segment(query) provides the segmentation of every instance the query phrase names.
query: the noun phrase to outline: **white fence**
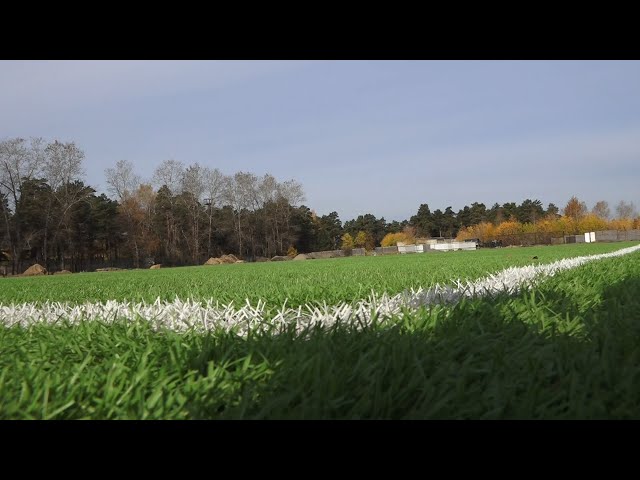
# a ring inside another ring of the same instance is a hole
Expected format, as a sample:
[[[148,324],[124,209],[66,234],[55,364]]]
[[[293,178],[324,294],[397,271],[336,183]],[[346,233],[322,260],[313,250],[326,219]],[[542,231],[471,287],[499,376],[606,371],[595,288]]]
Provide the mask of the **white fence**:
[[[473,250],[477,249],[477,242],[461,242],[453,241],[451,242],[426,244],[418,244],[404,245],[399,243],[397,247],[399,253],[403,254],[410,253],[422,253],[430,250],[441,251]]]
[[[423,245],[418,245],[413,244],[409,245],[398,245],[398,252],[402,254],[409,253],[421,253],[425,250],[423,250]],[[418,247],[420,247],[420,250],[418,250]]]
[[[477,246],[477,242],[454,242],[447,243],[439,243],[431,245],[431,249],[441,251],[471,250],[476,250]]]

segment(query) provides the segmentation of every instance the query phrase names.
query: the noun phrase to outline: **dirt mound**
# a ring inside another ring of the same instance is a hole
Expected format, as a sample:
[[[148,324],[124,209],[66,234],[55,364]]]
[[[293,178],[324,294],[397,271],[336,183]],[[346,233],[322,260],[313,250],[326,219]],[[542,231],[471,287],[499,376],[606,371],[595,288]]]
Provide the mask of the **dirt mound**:
[[[45,268],[38,264],[35,264],[31,266],[22,274],[25,276],[31,276],[46,275],[47,271]]]

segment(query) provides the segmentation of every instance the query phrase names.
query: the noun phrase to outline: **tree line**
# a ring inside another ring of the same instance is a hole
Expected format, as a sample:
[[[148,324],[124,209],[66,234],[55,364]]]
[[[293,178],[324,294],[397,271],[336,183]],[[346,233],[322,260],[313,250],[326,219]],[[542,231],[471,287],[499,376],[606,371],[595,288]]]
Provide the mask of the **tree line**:
[[[47,141],[41,138],[11,138],[0,142],[0,259],[8,264],[13,273],[21,273],[26,266],[39,263],[51,271],[67,269],[74,271],[92,270],[98,267],[144,268],[155,262],[170,266],[201,264],[208,258],[231,252],[249,261],[285,254],[293,248],[299,252],[330,250],[343,247],[346,239],[349,247],[361,246],[369,249],[381,244],[385,235],[410,229],[418,237],[455,237],[463,229],[485,223],[497,225],[509,220],[536,224],[551,216],[560,217],[559,208],[550,203],[545,209],[540,201],[527,199],[520,203],[495,204],[490,208],[476,202],[455,212],[451,206],[431,212],[428,204],[422,204],[409,220],[388,222],[369,213],[343,223],[336,212],[320,216],[303,204],[305,197],[302,185],[294,179],[281,181],[269,173],[260,176],[246,171],[226,175],[216,168],[170,160],[161,163],[147,182],[140,178],[131,162],[122,160],[104,171],[109,194],[99,194],[83,181],[85,152],[73,142]],[[614,209],[622,219],[637,216],[634,205],[622,202]],[[579,216],[587,206],[576,199],[577,205],[567,205],[562,213],[571,216],[573,207]],[[610,216],[606,202],[600,202],[594,207],[603,216]]]
[[[581,234],[585,232],[608,230],[628,230],[640,228],[640,219],[633,204],[622,201],[615,206],[615,218],[611,213],[611,209],[606,201],[598,201],[590,211],[586,204],[574,196],[567,203],[562,211],[563,215],[548,213],[542,216],[537,216],[537,220],[513,216],[500,222],[490,222],[485,220],[475,224],[466,226],[460,229],[457,235],[457,240],[478,239],[482,242],[489,242],[493,240],[501,240],[511,244],[519,244],[529,235],[528,244],[531,240],[531,235],[535,239],[534,243],[550,243],[555,238],[573,234]]]

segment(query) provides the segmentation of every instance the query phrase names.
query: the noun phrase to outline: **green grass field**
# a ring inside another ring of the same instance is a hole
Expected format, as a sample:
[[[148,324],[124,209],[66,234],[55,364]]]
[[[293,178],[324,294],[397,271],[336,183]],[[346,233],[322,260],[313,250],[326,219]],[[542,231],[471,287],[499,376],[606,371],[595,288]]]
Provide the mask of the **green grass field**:
[[[300,337],[292,328],[276,336],[255,331],[244,338],[221,332],[202,334],[152,330],[147,322],[107,324],[97,321],[71,325],[0,328],[0,418],[162,418],[640,418],[640,252],[623,257],[602,260],[553,276],[534,289],[514,296],[466,300],[456,305],[422,308],[397,319],[359,329],[339,324],[328,330],[313,327]],[[166,299],[191,296],[184,279],[193,275],[202,281],[199,298],[218,288],[223,298],[239,301],[244,296],[230,290],[239,285],[254,293],[253,299],[268,298],[274,283],[284,285],[297,278],[295,302],[349,300],[371,290],[392,292],[412,286],[423,286],[456,278],[472,278],[513,265],[531,264],[534,254],[544,263],[560,258],[616,250],[633,244],[599,244],[373,258],[356,258],[306,262],[224,266],[76,275],[72,277],[19,278],[2,280],[2,302],[57,300],[154,299],[145,289],[164,292]],[[348,290],[352,282],[369,284],[366,290]]]
[[[263,299],[269,306],[280,307],[286,302],[292,307],[314,302],[325,302],[330,305],[343,301],[348,302],[368,296],[371,292],[395,294],[409,288],[426,287],[456,279],[475,279],[510,266],[520,266],[538,263],[548,263],[563,258],[609,252],[636,244],[632,242],[621,242],[517,248],[487,249],[473,251],[402,255],[378,257],[360,257],[294,262],[252,263],[150,270],[86,273],[63,276],[0,278],[0,304],[31,302],[58,301],[77,303],[88,301],[124,300],[153,302],[158,298],[171,301],[177,297],[183,299],[214,299],[225,305],[233,300],[235,305],[243,305],[248,298],[253,305]]]
[[[455,305],[424,308],[384,324],[357,329],[339,324],[328,330],[312,328],[301,338],[292,331],[275,336],[257,332],[244,338],[230,334],[154,332],[145,321],[110,325],[89,321],[74,327],[38,325],[0,329],[0,418],[205,419],[326,419],[503,419],[640,418],[640,251],[622,257],[600,260],[554,276],[532,290],[512,296],[466,300]],[[243,271],[265,272],[265,278],[279,277],[272,273],[297,268],[334,268],[375,271],[376,260],[391,270],[397,286],[402,272],[417,262],[424,268],[440,258],[415,256],[403,258],[370,258],[304,264],[233,266],[218,270],[186,269],[166,270],[159,278],[190,273],[248,278]],[[492,268],[508,261],[528,263],[530,255],[556,255],[559,249],[506,249],[499,251],[441,255],[457,262],[452,269],[474,268],[472,259],[489,257]],[[160,288],[163,282],[154,283],[154,272],[105,273],[103,279],[135,277],[139,292],[143,281]],[[3,280],[2,284],[47,282],[56,278]],[[124,292],[125,287],[114,281],[107,291]],[[96,275],[77,275],[59,284],[77,279],[94,279]],[[575,254],[594,253],[592,249],[565,249]],[[622,244],[595,246],[618,250]],[[367,278],[363,273],[353,273],[347,278]],[[16,299],[3,290],[4,299]],[[393,270],[394,261],[405,267]],[[369,283],[378,286],[378,277]]]

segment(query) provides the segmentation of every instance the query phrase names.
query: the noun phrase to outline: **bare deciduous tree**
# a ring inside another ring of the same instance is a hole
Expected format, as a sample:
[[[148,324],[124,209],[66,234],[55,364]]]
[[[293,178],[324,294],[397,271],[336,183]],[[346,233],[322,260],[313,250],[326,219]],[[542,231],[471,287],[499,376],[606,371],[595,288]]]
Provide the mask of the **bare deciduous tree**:
[[[62,143],[57,140],[47,145],[44,151],[44,162],[42,172],[46,180],[54,191],[62,188],[66,191],[72,182],[84,175],[84,170],[82,164],[85,158],[85,153],[76,146],[74,142]]]
[[[205,204],[207,208],[208,225],[207,258],[211,256],[212,237],[213,217],[213,209],[218,207],[221,203],[223,198],[223,192],[225,180],[225,176],[216,168],[212,169],[208,167],[203,167],[203,178],[205,197]]]
[[[301,184],[292,179],[278,185],[278,196],[285,201],[283,202],[278,202],[284,206],[279,210],[282,215],[284,226],[283,230],[287,233],[291,232],[290,224],[291,216],[291,207],[295,207],[305,200],[305,196]],[[280,252],[284,251],[285,247],[285,241],[291,243],[296,239],[292,238],[284,238],[281,234],[280,239]]]
[[[109,192],[114,195],[115,195],[120,203],[133,194],[140,184],[142,179],[134,172],[133,165],[130,161],[125,160],[121,160],[116,163],[115,168],[109,168],[105,169],[105,174]]]
[[[224,202],[231,207],[234,218],[234,227],[237,239],[239,252],[241,255],[243,250],[243,237],[242,226],[243,210],[246,210],[248,206],[248,200],[245,194],[247,180],[245,177],[253,174],[242,172],[238,172],[232,176],[227,177],[224,183],[223,194]]]
[[[136,269],[140,267],[140,249],[138,243],[138,237],[136,229],[137,221],[137,203],[133,198],[140,185],[140,178],[134,171],[132,163],[126,160],[121,160],[116,163],[115,168],[109,168],[105,169],[105,174],[109,192],[115,195],[120,204],[119,209],[124,214],[127,232],[127,240],[134,252]]]
[[[177,215],[175,213],[177,197],[181,190],[185,167],[183,163],[176,160],[172,159],[163,161],[155,170],[153,176],[153,183],[159,191],[165,186],[167,190],[163,192],[163,199],[168,205],[163,208],[163,222],[166,235],[163,240],[165,247],[165,251],[171,256],[175,256],[180,250],[178,246],[181,229],[179,228]]]
[[[610,217],[610,210],[608,204],[608,202],[602,200],[597,202],[594,206],[592,210],[592,213],[603,219],[609,219]]]
[[[265,241],[266,252],[269,257],[275,255],[278,249],[280,234],[280,228],[278,218],[279,208],[278,210],[279,188],[279,184],[273,175],[267,173],[262,178],[259,186],[258,193],[264,212],[266,223]]]
[[[189,234],[185,236],[191,252],[193,261],[198,264],[200,260],[200,229],[199,229],[202,211],[202,206],[200,202],[203,201],[206,188],[204,182],[204,170],[197,162],[186,168],[182,176],[181,183],[181,198],[182,202],[189,213],[190,221],[190,230]]]
[[[262,178],[259,185],[258,189],[258,193],[261,204],[263,206],[269,203],[276,201],[278,193],[278,183],[274,176],[267,173]]]
[[[62,143],[56,140],[44,148],[44,154],[42,172],[48,184],[51,188],[51,194],[47,202],[43,241],[43,257],[46,264],[48,257],[48,242],[53,203],[56,203],[60,213],[54,232],[58,233],[62,226],[68,224],[70,211],[74,205],[90,197],[92,189],[80,188],[73,184],[85,174],[82,164],[86,154],[76,146],[74,142]],[[60,268],[64,270],[64,255],[62,255]]]
[[[297,206],[306,199],[304,193],[302,186],[300,183],[293,179],[280,183],[279,194],[292,206]]]
[[[153,176],[153,180],[154,186],[158,189],[164,185],[168,187],[172,195],[177,195],[180,191],[185,170],[185,166],[182,162],[171,159],[163,161],[155,170]]]
[[[616,206],[616,210],[617,218],[622,219],[631,219],[637,216],[637,212],[632,201],[628,203],[624,201],[620,201]]]
[[[22,247],[21,232],[22,228],[20,215],[16,208],[19,203],[23,183],[36,177],[39,172],[39,168],[42,163],[43,145],[44,141],[39,136],[28,141],[22,138],[13,138],[0,142],[0,194],[6,197],[8,208],[13,210],[13,230],[9,224],[9,214],[2,201],[3,217],[8,231],[10,246],[13,258],[12,270],[14,274],[18,272],[20,265],[20,255]]]

